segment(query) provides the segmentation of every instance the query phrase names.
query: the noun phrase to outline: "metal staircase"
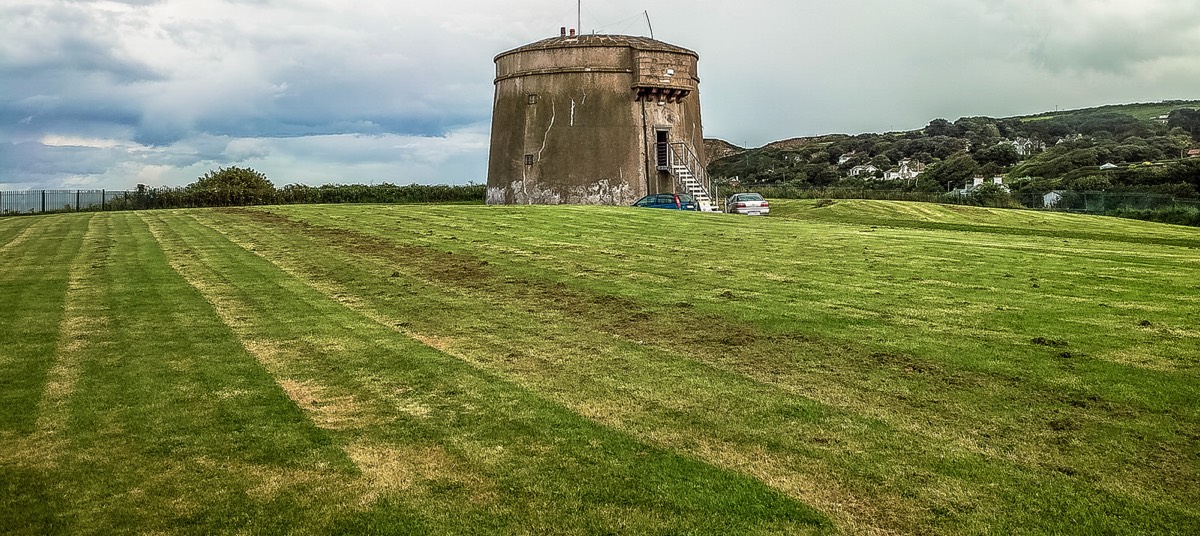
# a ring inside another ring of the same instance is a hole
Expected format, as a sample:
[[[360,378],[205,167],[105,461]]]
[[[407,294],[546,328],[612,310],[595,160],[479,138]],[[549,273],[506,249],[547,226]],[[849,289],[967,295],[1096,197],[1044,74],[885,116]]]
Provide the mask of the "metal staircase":
[[[691,145],[685,142],[674,142],[666,145],[669,152],[669,171],[676,180],[682,191],[689,194],[696,199],[701,211],[712,212],[719,210],[717,206],[709,192],[711,187],[704,167],[696,155]]]

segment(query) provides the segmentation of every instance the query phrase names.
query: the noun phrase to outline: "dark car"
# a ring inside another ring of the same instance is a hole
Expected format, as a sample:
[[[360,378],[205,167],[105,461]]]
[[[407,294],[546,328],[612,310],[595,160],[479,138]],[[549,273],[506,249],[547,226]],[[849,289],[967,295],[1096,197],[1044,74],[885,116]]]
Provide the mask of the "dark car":
[[[640,199],[632,205],[636,207],[657,208],[681,210],[699,210],[699,205],[691,195],[676,193],[662,193],[648,195]]]

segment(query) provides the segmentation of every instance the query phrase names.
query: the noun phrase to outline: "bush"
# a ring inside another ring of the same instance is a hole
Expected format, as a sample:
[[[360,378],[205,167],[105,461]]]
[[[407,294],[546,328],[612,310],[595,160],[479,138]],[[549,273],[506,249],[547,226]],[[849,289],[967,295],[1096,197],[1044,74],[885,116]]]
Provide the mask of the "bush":
[[[208,172],[185,189],[197,197],[196,202],[203,206],[220,206],[266,204],[274,201],[276,191],[273,184],[265,175],[250,168],[241,168],[235,166]]]

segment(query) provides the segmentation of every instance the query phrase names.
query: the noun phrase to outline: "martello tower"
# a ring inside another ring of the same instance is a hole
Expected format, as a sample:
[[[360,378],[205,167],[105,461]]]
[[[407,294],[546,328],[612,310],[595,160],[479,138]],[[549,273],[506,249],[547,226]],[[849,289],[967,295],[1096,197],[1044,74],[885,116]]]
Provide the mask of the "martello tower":
[[[649,38],[618,35],[576,35],[563,29],[558,37],[543,40],[499,54],[495,59],[497,70],[490,153],[487,202],[493,204],[628,204],[649,193],[684,192],[693,194],[703,207],[710,207],[709,186],[704,170],[704,152],[697,72],[698,53]]]

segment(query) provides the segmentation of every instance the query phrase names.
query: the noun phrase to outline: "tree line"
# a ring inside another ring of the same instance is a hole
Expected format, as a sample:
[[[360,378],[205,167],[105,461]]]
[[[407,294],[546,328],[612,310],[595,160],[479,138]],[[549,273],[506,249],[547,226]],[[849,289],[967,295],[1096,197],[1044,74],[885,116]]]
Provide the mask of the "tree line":
[[[352,203],[482,203],[486,194],[486,185],[395,185],[387,183],[375,185],[351,184],[330,184],[318,186],[291,184],[278,188],[262,173],[252,169],[233,166],[210,171],[189,185],[178,187],[160,187],[152,188],[142,185],[128,195],[108,201],[110,209],[186,208],[286,204]]]

